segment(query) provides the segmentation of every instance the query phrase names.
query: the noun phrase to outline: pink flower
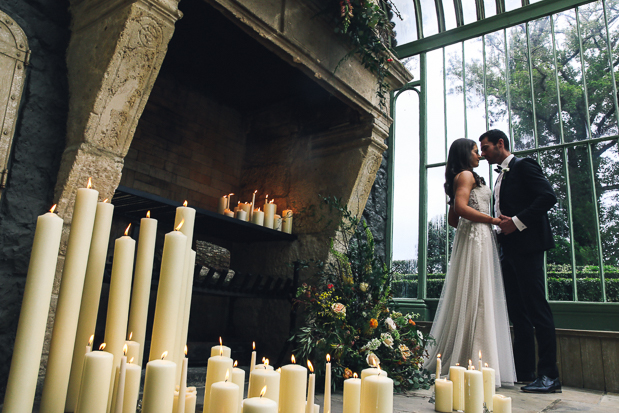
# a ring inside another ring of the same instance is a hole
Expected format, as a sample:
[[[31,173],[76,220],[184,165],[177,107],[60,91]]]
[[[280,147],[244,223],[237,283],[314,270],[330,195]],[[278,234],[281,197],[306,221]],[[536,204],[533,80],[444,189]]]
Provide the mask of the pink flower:
[[[331,308],[332,308],[332,311],[337,314],[343,314],[345,317],[346,313],[346,306],[341,303],[334,303]]]

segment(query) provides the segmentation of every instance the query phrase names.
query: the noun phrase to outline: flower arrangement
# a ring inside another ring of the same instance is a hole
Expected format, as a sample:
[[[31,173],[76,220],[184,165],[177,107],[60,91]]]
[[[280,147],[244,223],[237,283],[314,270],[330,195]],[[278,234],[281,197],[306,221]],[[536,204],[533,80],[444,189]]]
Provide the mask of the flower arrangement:
[[[342,232],[338,238],[339,246],[332,239],[330,251],[334,259],[329,263],[316,265],[318,282],[313,285],[305,283],[298,289],[296,303],[305,312],[305,323],[291,339],[296,345],[295,354],[314,360],[324,360],[327,354],[331,355],[334,386],[341,388],[344,380],[366,368],[379,364],[393,380],[397,391],[420,388],[429,388],[431,382],[429,372],[421,367],[426,347],[433,341],[431,337],[425,336],[417,328],[415,320],[419,315],[395,312],[391,292],[392,272],[375,256],[373,235],[364,221],[360,221],[334,200],[325,199],[330,206],[338,208],[343,216]]]

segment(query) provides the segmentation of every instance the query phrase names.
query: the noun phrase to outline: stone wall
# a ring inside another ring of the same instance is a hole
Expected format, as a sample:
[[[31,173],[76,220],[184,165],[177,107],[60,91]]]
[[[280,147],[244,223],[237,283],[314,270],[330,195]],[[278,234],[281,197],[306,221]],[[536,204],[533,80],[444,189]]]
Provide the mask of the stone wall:
[[[50,208],[53,202],[54,189],[61,156],[65,143],[68,103],[67,69],[65,59],[65,54],[69,38],[69,22],[68,1],[50,0],[2,0],[0,4],[0,9],[18,23],[26,34],[31,52],[30,64],[26,71],[26,81],[17,121],[7,185],[0,201],[0,399],[3,399],[10,363],[36,221],[36,217]]]
[[[389,241],[386,237],[387,233],[388,197],[389,193],[387,171],[388,161],[387,152],[384,152],[382,162],[375,181],[369,196],[363,213],[363,217],[366,221],[374,237],[375,245],[375,250],[378,256],[383,262],[387,262],[387,244]]]

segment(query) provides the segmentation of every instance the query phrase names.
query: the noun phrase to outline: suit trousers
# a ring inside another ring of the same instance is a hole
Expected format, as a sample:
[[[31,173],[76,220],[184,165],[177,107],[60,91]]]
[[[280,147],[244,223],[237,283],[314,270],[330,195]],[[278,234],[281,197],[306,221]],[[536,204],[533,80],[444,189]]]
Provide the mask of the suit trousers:
[[[558,372],[556,358],[556,336],[553,316],[548,302],[545,297],[544,276],[544,253],[517,253],[501,248],[501,262],[508,312],[514,331],[514,357],[517,376],[519,381],[527,381],[535,378],[535,338],[537,339],[538,351],[537,376],[545,375],[553,379],[558,377]]]

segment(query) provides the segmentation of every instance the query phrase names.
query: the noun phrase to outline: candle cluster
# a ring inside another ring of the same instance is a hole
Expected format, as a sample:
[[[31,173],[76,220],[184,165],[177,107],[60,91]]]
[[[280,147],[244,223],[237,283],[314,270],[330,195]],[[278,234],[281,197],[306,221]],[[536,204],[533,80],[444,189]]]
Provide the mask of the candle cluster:
[[[256,190],[253,194],[251,203],[247,202],[241,203],[239,200],[236,207],[232,211],[230,206],[231,198],[235,193],[228,194],[219,198],[218,207],[218,213],[233,218],[248,222],[278,231],[282,231],[290,234],[292,230],[293,211],[289,209],[282,211],[281,215],[277,215],[277,206],[274,199],[268,201],[268,193],[265,197],[265,201],[263,207],[256,207]]]

